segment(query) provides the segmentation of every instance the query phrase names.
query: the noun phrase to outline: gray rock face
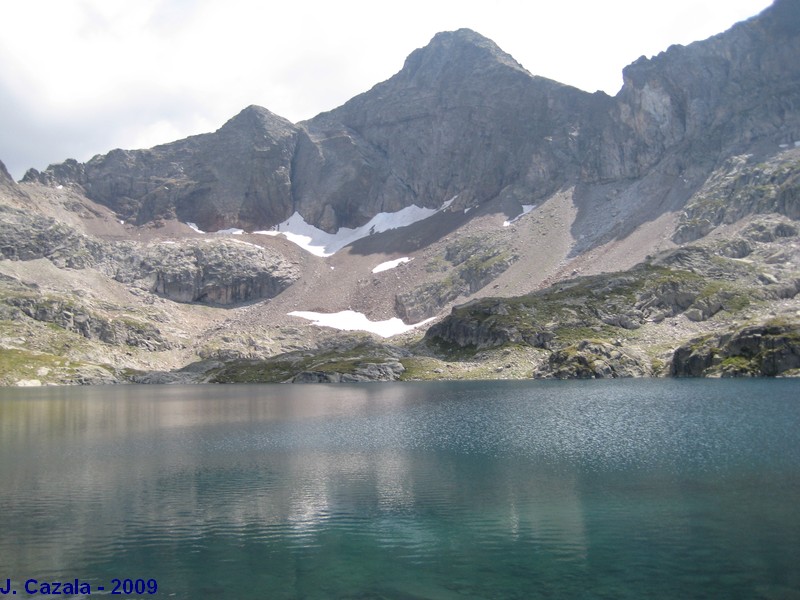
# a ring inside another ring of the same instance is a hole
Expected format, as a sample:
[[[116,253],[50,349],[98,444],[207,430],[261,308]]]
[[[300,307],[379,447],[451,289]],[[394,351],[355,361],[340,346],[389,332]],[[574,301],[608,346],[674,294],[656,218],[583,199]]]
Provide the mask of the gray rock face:
[[[792,143],[792,148],[766,160],[757,159],[746,155],[732,157],[717,168],[685,207],[678,227],[673,237],[677,243],[691,242],[704,236],[718,225],[733,223],[748,215],[778,213],[795,220],[800,219],[800,149],[795,149]],[[787,237],[795,234],[778,230],[773,236]],[[761,238],[756,241],[772,241],[772,239]]]
[[[37,181],[47,184],[74,182],[82,186],[88,197],[110,207],[126,220],[141,224],[160,218],[175,218],[196,223],[204,230],[213,231],[234,226],[249,229],[257,229],[282,221],[292,214],[291,173],[296,140],[300,130],[289,122],[262,108],[252,106],[245,109],[215,133],[195,136],[148,150],[116,150],[83,164],[71,161],[49,167],[43,174],[30,170],[22,181]]]
[[[692,377],[715,376],[732,377],[777,376],[800,369],[800,329],[797,324],[781,323],[770,323],[763,325],[748,326],[722,335],[711,335],[693,340],[679,347],[674,353],[671,368],[671,375],[678,377]]]
[[[154,292],[175,301],[227,305],[275,297],[300,277],[299,270],[279,255],[264,248],[225,238],[158,243],[145,246],[131,242],[106,242],[80,233],[70,226],[52,219],[6,206],[0,206],[0,259],[27,261],[45,257],[59,268],[83,269],[93,267],[121,282]]]
[[[460,239],[447,247],[444,260],[455,268],[445,278],[396,295],[395,300],[395,310],[399,317],[408,323],[416,323],[436,315],[444,305],[461,295],[471,295],[484,287],[509,268],[517,259],[513,253],[502,246],[493,244],[491,240],[475,236],[469,236]]]
[[[304,123],[313,139],[320,140],[324,151],[335,144],[343,146],[351,157],[361,154],[370,171],[348,168],[340,181],[313,176],[313,190],[332,198],[331,206],[343,224],[356,223],[379,211],[397,210],[412,203],[432,208],[457,195],[465,205],[489,201],[507,188],[506,195],[527,198],[533,194],[543,198],[559,183],[552,175],[563,173],[577,174],[578,166],[570,151],[570,132],[581,127],[581,122],[591,110],[592,96],[575,89],[531,75],[492,42],[470,30],[436,34],[429,45],[412,53],[399,73],[337,109]],[[353,211],[336,199],[342,196],[358,196],[358,221],[344,221]],[[303,203],[307,196],[302,192],[297,195]]]
[[[105,255],[104,244],[81,234],[73,228],[54,219],[0,204],[0,259],[17,260],[32,260],[40,258],[48,258],[55,266],[73,268],[84,268],[94,265]]]
[[[160,331],[150,323],[134,321],[127,319],[109,319],[96,314],[89,308],[60,301],[29,297],[7,298],[7,304],[16,308],[23,314],[38,321],[55,324],[67,330],[77,333],[90,340],[98,340],[108,344],[133,346],[153,351],[168,350],[172,345],[162,336]]]
[[[175,301],[227,305],[275,297],[300,277],[299,270],[278,255],[263,248],[227,239],[206,240],[184,240],[179,243],[163,243],[151,244],[141,252],[135,247],[127,254],[110,264],[114,278],[125,283],[131,283]]]
[[[350,383],[374,381],[396,381],[405,370],[400,361],[390,361],[385,363],[364,363],[355,368],[352,372],[343,373],[332,371],[304,371],[297,374],[291,379],[292,383]]]
[[[630,194],[628,220],[645,219],[644,212],[679,208],[722,162],[745,152],[763,154],[800,140],[800,34],[800,8],[794,0],[779,0],[762,14],[708,40],[684,47],[674,46],[650,60],[641,58],[624,70],[624,87],[614,99],[602,93],[590,94],[530,74],[492,42],[469,29],[437,34],[427,47],[412,52],[399,73],[339,107],[296,126],[260,107],[248,107],[216,132],[141,151],[116,150],[82,165],[71,160],[25,177],[44,182],[77,182],[91,198],[110,206],[122,216],[140,223],[171,215],[211,231],[229,227],[268,228],[298,210],[308,222],[327,231],[361,225],[377,213],[395,211],[412,204],[432,208],[457,195],[465,207],[490,202],[532,203],[570,185],[580,185],[581,211],[602,210],[594,205],[609,182],[619,182],[620,190],[642,180]],[[686,222],[682,239],[704,234],[708,218],[699,214]],[[778,200],[792,213],[797,197],[790,184]]]
[[[5,165],[1,160],[0,163],[0,186],[6,187],[13,186],[14,182]]]

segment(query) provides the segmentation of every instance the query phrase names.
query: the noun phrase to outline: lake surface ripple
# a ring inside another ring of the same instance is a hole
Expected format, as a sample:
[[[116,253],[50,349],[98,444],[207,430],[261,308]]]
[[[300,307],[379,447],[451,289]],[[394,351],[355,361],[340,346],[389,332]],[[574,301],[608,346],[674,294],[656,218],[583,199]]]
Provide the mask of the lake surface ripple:
[[[158,582],[157,593],[128,594],[125,598],[413,599],[526,598],[800,598],[800,380],[632,380],[584,382],[473,382],[286,386],[137,386],[0,390],[0,593],[8,582],[25,599],[25,581],[87,581],[93,594],[108,594],[113,578]]]

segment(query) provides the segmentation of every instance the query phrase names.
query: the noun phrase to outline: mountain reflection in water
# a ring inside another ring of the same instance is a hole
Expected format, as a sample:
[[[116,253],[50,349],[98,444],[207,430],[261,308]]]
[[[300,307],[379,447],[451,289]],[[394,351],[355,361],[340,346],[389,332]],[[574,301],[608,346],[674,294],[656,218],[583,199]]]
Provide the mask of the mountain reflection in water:
[[[183,599],[218,593],[234,597],[317,598],[402,598],[599,596],[630,597],[751,597],[800,591],[800,521],[794,504],[800,490],[800,417],[797,381],[496,382],[311,386],[133,386],[0,391],[0,571],[20,587],[28,577],[109,581],[112,577],[158,579],[160,593]]]

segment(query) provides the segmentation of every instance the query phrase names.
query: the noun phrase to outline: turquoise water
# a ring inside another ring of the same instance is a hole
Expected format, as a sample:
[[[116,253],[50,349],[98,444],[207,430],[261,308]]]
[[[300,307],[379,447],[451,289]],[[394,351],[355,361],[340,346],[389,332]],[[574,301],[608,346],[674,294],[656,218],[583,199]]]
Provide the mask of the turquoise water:
[[[145,593],[121,594],[120,598],[410,599],[531,598],[800,598],[800,380],[705,381],[635,380],[586,382],[507,382],[277,386],[118,387],[0,390],[0,593],[10,585],[19,598],[44,596],[25,592],[26,580],[87,583],[93,596],[109,593],[117,579]],[[155,595],[144,589],[156,582]]]

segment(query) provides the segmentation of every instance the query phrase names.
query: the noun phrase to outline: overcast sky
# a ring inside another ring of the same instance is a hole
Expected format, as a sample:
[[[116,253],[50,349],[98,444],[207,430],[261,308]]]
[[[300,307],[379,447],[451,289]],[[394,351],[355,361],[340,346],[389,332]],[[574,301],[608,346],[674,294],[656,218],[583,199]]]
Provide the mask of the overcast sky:
[[[524,0],[406,0],[402,4],[345,0],[289,0],[281,3],[250,0],[0,0],[0,158],[18,180],[29,166],[39,169],[71,157],[83,161],[114,148],[141,148],[216,129],[247,105],[259,104],[295,123],[336,107],[400,70],[408,53],[427,44],[436,32],[468,27],[490,38],[531,72],[592,92],[601,89],[614,96],[622,85],[621,69],[642,55],[652,56],[675,43],[685,44],[724,31],[736,22],[755,15],[771,4],[771,0]]]

